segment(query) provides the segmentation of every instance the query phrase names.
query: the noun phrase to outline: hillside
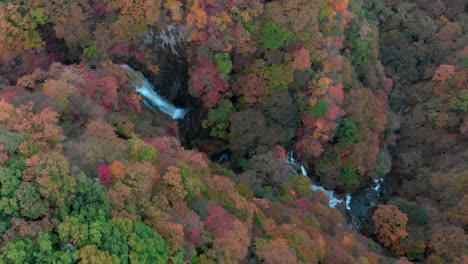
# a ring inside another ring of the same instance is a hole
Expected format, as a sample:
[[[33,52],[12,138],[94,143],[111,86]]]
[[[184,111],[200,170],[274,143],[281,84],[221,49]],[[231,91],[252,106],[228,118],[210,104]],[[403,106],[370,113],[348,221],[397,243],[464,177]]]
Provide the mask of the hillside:
[[[273,0],[189,0],[13,0],[0,3],[0,263],[370,263],[464,263],[468,262],[468,7],[463,0],[414,1],[392,0]]]

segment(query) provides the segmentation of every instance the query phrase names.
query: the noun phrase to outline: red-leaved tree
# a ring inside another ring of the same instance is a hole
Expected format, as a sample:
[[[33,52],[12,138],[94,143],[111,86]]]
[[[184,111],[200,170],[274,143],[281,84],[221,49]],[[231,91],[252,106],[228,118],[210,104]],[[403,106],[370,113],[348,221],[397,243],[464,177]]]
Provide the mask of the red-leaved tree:
[[[219,104],[223,97],[229,95],[228,89],[229,87],[222,74],[217,71],[216,65],[212,62],[204,60],[196,63],[194,65],[189,72],[190,76],[189,87],[189,93],[193,96],[202,99],[205,108],[211,108]]]
[[[112,172],[111,168],[108,165],[102,164],[98,166],[98,177],[100,181],[101,184],[106,187],[109,187],[111,183],[112,177]]]
[[[217,237],[222,237],[226,232],[230,230],[234,220],[234,217],[221,206],[217,203],[213,201],[210,201],[207,206],[209,214],[206,220],[206,224],[209,230],[213,231]]]

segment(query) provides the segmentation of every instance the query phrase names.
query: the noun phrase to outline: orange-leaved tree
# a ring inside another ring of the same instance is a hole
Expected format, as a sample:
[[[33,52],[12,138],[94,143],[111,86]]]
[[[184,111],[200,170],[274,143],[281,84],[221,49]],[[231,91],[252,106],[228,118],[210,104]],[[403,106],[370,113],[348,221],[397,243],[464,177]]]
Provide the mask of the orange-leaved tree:
[[[400,211],[396,206],[392,205],[379,205],[375,211],[372,217],[374,224],[374,231],[378,239],[384,246],[388,247],[390,246],[394,249],[398,251],[399,247],[398,239],[406,237],[408,234],[406,230],[408,219],[407,215]]]

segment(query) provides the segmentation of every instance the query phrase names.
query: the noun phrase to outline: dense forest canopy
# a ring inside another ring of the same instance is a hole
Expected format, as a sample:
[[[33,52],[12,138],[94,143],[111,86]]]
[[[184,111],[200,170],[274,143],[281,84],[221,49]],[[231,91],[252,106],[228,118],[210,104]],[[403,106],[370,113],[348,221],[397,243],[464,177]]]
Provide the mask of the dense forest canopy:
[[[468,263],[468,4],[463,0],[104,0],[0,0],[0,263],[320,263],[341,264]],[[343,202],[331,209],[327,194],[333,193],[345,199],[362,196],[377,183],[384,186],[374,202],[358,208]],[[360,209],[359,226],[354,217]]]

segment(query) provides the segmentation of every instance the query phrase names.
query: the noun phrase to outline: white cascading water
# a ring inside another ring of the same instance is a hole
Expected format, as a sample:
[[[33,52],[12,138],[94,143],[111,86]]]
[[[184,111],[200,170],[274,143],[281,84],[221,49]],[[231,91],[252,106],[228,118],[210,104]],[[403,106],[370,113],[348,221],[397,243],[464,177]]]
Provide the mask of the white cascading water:
[[[183,119],[185,115],[186,115],[188,111],[187,109],[179,108],[175,106],[169,102],[155,91],[153,86],[144,76],[141,85],[135,87],[136,92],[144,97],[144,101],[145,105],[151,107],[149,108],[157,109],[166,114],[170,116],[173,120]],[[120,66],[132,73],[136,72],[126,64]]]
[[[380,196],[380,191],[384,182],[384,178],[379,178],[374,180],[374,185],[373,183],[372,189],[377,192],[377,196]]]
[[[158,109],[162,112],[168,114],[172,119],[176,120],[184,118],[184,117],[189,110],[175,107],[155,91],[153,87],[146,78],[143,77],[142,85],[135,87],[137,93],[143,96],[145,105],[151,108]],[[321,191],[329,198],[329,206],[334,209],[338,204],[345,203],[346,210],[351,210],[351,202],[352,196],[348,192],[346,195],[345,200],[337,198],[337,197],[333,191],[325,189],[323,186],[312,184],[310,188],[314,191]],[[304,165],[300,164],[300,173],[294,167],[298,165],[294,157],[294,153],[291,151],[287,153],[286,160],[289,165],[293,173],[308,176],[308,172]],[[383,177],[375,180],[371,189],[376,192],[378,197],[383,183]],[[127,65],[121,65],[122,67],[130,72],[136,72]],[[221,156],[220,161],[224,158]]]
[[[329,205],[331,208],[335,208],[338,204],[343,203],[343,199],[341,199],[337,198],[334,192],[326,189],[322,186],[314,184],[312,184],[310,188],[314,191],[321,191],[328,197],[329,201]],[[289,165],[294,174],[299,174],[297,170],[293,167],[297,165],[296,159],[295,161],[294,157],[294,153],[291,151],[287,153],[286,160]],[[304,165],[300,164],[300,173],[304,176],[308,176],[308,173]]]
[[[326,194],[329,199],[329,207],[334,208],[338,205],[338,204],[343,203],[343,199],[339,199],[336,197],[334,192],[326,189],[322,186],[321,186],[313,184],[312,183],[311,188],[314,191],[321,191]]]
[[[314,191],[321,191],[328,197],[329,201],[329,206],[334,209],[338,204],[345,203],[346,210],[351,210],[352,193],[347,193],[344,200],[338,198],[333,191],[325,189],[323,186],[312,184],[310,188]],[[290,167],[293,173],[298,174],[301,174],[308,177],[308,172],[304,165],[300,164],[300,173],[294,167],[298,166],[298,165],[295,159],[292,151],[287,153],[286,160]],[[380,191],[383,185],[384,178],[378,178],[380,179],[375,179],[373,185],[367,191],[374,191],[378,198],[380,195]]]
[[[167,114],[174,120],[183,119],[189,110],[176,107],[156,92],[150,82],[143,76],[143,80],[141,85],[135,88],[137,93],[138,93],[144,97],[144,103],[147,107],[159,109],[162,112]],[[158,43],[157,46],[163,49],[167,49],[176,56],[179,56],[176,48],[177,44],[181,42],[184,37],[185,32],[180,28],[174,25],[169,25],[166,29],[156,34],[152,31],[149,31],[144,41],[147,44]],[[347,210],[351,210],[352,195],[350,193],[346,193],[345,200],[337,198],[334,191],[325,189],[323,186],[312,184],[310,188],[314,191],[322,191],[329,199],[329,206],[333,208],[344,202]],[[294,157],[294,153],[291,151],[287,153],[286,160],[289,165],[293,173],[308,176],[308,172],[304,165],[300,164],[300,172],[294,168],[298,165]],[[374,179],[374,184],[369,189],[369,191],[375,191],[378,199],[384,180],[384,178]],[[130,72],[136,72],[127,65],[120,65]],[[226,157],[223,155],[219,161],[223,161]]]
[[[352,197],[350,193],[348,193],[346,194],[345,205],[347,210],[351,210],[351,201]]]

